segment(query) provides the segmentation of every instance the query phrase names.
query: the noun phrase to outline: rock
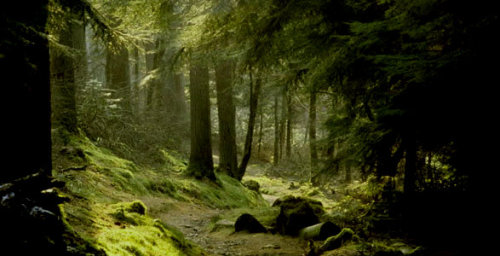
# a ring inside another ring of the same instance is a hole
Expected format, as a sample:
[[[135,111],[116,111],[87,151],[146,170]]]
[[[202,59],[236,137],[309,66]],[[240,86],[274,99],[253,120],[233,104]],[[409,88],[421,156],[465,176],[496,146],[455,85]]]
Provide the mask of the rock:
[[[211,230],[211,232],[214,232],[224,228],[231,228],[235,226],[235,222],[230,221],[226,219],[221,219],[216,222]]]
[[[351,229],[347,228],[343,228],[340,233],[334,236],[329,237],[318,250],[321,253],[327,251],[336,249],[342,246],[343,243],[352,239],[354,235],[354,233]]]
[[[281,248],[280,245],[276,244],[268,244],[264,246],[263,245],[262,249],[279,249]]]
[[[253,180],[248,180],[244,182],[243,181],[243,185],[249,189],[254,191],[259,192],[260,188],[260,184],[257,181]]]
[[[129,212],[137,213],[141,215],[145,215],[147,209],[143,202],[136,200],[137,201],[133,201],[128,207],[127,205],[126,211]]]
[[[327,221],[322,223],[316,224],[302,229],[299,233],[299,235],[302,239],[307,240],[324,240],[339,233],[341,231],[340,227],[331,222]]]
[[[275,201],[274,206],[280,206],[280,212],[276,220],[276,230],[281,234],[296,236],[298,235],[300,230],[306,227],[319,223],[319,219],[324,213],[321,203],[317,201],[300,197],[286,196]]]
[[[267,232],[267,229],[253,216],[249,214],[245,213],[238,217],[238,218],[235,223],[235,232],[248,231],[246,232],[253,233],[263,233]]]
[[[295,182],[291,182],[288,189],[290,190],[294,190],[299,188],[299,186],[297,186],[293,183]]]

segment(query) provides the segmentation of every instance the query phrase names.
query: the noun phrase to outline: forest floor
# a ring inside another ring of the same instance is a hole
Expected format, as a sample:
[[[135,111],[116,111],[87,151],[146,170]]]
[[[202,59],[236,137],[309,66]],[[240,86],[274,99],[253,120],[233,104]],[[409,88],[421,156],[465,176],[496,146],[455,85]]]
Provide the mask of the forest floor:
[[[153,217],[161,219],[164,222],[176,228],[184,234],[186,238],[194,242],[211,254],[216,255],[252,256],[269,255],[296,256],[306,255],[307,250],[307,243],[301,239],[267,233],[249,234],[251,233],[234,233],[234,221],[226,219],[220,219],[226,215],[233,215],[232,213],[241,209],[216,209],[206,206],[170,200],[161,201],[144,198],[142,200],[152,209],[161,209],[150,213]],[[249,171],[247,178],[251,178],[258,173],[260,169],[255,165],[247,171]],[[279,196],[273,195],[261,194],[271,205]],[[217,220],[214,224],[213,220]]]
[[[280,209],[271,205],[276,199],[287,195],[307,197],[322,202],[326,219],[338,224],[342,227],[349,227],[368,211],[370,205],[366,203],[373,188],[364,183],[354,183],[348,187],[330,185],[318,188],[300,178],[286,174],[287,169],[296,171],[290,166],[280,170],[278,174],[265,163],[250,164],[242,183],[250,180],[257,181],[260,185],[260,194],[243,186],[240,182],[222,174],[217,174],[217,182],[200,181],[184,176],[181,172],[187,167],[184,158],[172,152],[162,152],[164,160],[161,166],[154,169],[138,165],[128,160],[118,157],[110,151],[94,144],[85,138],[74,139],[71,145],[58,148],[55,152],[55,165],[54,177],[67,183],[61,192],[71,200],[62,206],[68,226],[97,248],[102,250],[108,255],[132,256],[143,255],[180,255],[195,256],[208,255],[261,256],[270,255],[299,256],[306,255],[309,250],[308,242],[298,238],[268,233],[252,234],[234,231],[234,224],[237,218],[245,213],[251,214],[266,227],[271,227],[275,221]],[[359,255],[359,244],[351,243],[322,255],[335,255],[354,256]],[[380,241],[373,240],[364,242],[369,244],[369,249],[400,250],[399,248],[389,248],[387,244],[398,244],[399,241]]]

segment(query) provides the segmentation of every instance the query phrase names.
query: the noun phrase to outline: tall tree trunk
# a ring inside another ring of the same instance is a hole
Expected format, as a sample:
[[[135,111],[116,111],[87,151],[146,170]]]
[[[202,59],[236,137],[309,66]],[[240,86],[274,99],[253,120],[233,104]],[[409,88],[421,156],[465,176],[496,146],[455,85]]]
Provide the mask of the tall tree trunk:
[[[146,55],[146,63],[149,76],[150,76],[150,80],[147,86],[147,110],[150,111],[158,110],[161,105],[162,90],[163,74],[160,73],[160,68],[166,50],[162,43],[162,39],[157,39],[154,48],[151,47],[148,51]]]
[[[77,132],[77,119],[75,91],[75,63],[70,55],[58,49],[51,48],[50,55],[51,59],[50,66],[52,86],[53,96],[53,116],[54,126],[66,132],[73,133],[73,134]],[[71,21],[58,31],[59,37],[58,43],[69,48],[73,48],[73,34]]]
[[[317,96],[316,92],[312,91],[310,94],[309,115],[309,137],[310,155],[311,167],[311,171],[316,169],[317,167],[318,159],[318,155],[316,141],[316,96]]]
[[[184,124],[187,120],[186,114],[187,114],[186,98],[184,89],[183,80],[183,73],[176,73],[174,77],[172,88],[172,96],[173,94],[171,106],[173,113],[173,118],[177,124],[178,128],[184,127]]]
[[[345,177],[344,181],[347,183],[351,182],[352,178],[352,174],[351,167],[350,163],[347,163],[346,167],[345,165]]]
[[[278,95],[275,95],[274,98],[274,146],[273,163],[275,166],[278,165],[280,157],[279,152],[279,138],[280,134],[279,129],[279,121],[278,112],[279,104]]]
[[[288,92],[286,98],[287,96],[287,101],[286,128],[286,155],[287,159],[291,159],[292,149],[292,142],[293,138],[292,129],[292,107],[291,94],[292,93]]]
[[[232,76],[232,62],[227,60],[221,62],[216,66],[215,71],[217,102],[219,126],[219,150],[220,154],[219,159],[219,171],[223,172],[232,177],[239,178],[238,172],[237,159],[236,134],[235,121],[235,108],[233,103]]]
[[[107,49],[106,68],[106,83],[107,87],[114,90],[115,92],[114,96],[120,100],[119,105],[123,113],[127,115],[131,113],[131,106],[130,102],[131,90],[130,81],[129,58],[128,49],[123,46],[118,46],[113,49]]]
[[[259,134],[257,156],[261,158],[262,137],[263,139],[263,109],[262,105],[264,104],[260,104],[259,107],[260,111],[259,126]]]
[[[132,71],[133,69],[133,72],[131,77],[132,83],[132,97],[131,95],[132,108],[134,115],[134,116],[140,118],[142,115],[141,111],[142,112],[140,96],[140,83],[141,79],[140,70],[140,58],[139,49],[136,47],[134,47],[133,52],[133,61],[134,59]]]
[[[279,135],[280,140],[279,147],[279,151],[280,159],[283,159],[284,153],[285,142],[286,136],[286,129],[287,111],[288,109],[287,90],[286,86],[283,90],[282,94],[281,109],[280,130],[280,137]]]
[[[415,192],[416,186],[416,176],[417,154],[417,148],[416,144],[415,131],[407,131],[407,133],[404,137],[404,141],[406,150],[405,162],[404,183],[404,195],[411,195]]]
[[[208,68],[199,64],[191,64],[190,75],[190,93],[191,139],[191,145],[189,165],[187,170],[189,175],[200,179],[205,177],[212,180],[215,180],[215,176],[213,168],[213,163],[211,143],[210,103],[209,98],[209,73]]]
[[[86,33],[85,24],[81,17],[84,17],[83,10],[76,10],[80,13],[76,13],[75,18],[71,23],[72,35],[72,47],[77,50],[77,54],[74,62],[75,74],[75,84],[77,88],[84,87],[88,79],[88,66],[87,61],[86,38]]]
[[[250,159],[251,155],[255,122],[256,115],[257,111],[259,94],[260,94],[261,86],[262,81],[260,75],[256,78],[255,87],[253,86],[253,82],[250,83],[250,109],[248,125],[247,133],[244,148],[244,152],[241,163],[239,167],[238,179],[241,180],[244,175],[246,171],[246,168]]]
[[[47,1],[33,1],[20,0],[3,5],[0,9],[0,70],[2,74],[2,98],[1,105],[4,139],[1,144],[6,150],[2,151],[1,157],[4,167],[0,173],[0,184],[40,171],[50,177],[52,169],[51,156],[50,89],[49,53],[47,37],[44,37],[47,18]],[[8,252],[10,246],[14,246],[7,241],[3,241],[9,247],[1,249]],[[7,235],[10,229],[5,229]],[[19,232],[20,226],[16,226]],[[18,254],[24,254],[18,250]]]

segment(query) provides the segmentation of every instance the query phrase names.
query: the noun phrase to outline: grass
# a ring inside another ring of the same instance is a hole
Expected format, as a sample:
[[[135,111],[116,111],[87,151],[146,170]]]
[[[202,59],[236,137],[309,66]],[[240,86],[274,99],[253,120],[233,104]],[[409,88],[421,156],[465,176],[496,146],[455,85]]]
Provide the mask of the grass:
[[[207,255],[198,246],[186,240],[181,232],[154,219],[149,216],[147,207],[136,198],[166,198],[223,209],[240,208],[252,209],[267,206],[265,200],[257,193],[242,186],[240,182],[222,174],[217,174],[217,182],[208,182],[189,178],[182,175],[186,167],[185,161],[175,154],[165,151],[161,152],[164,157],[164,165],[158,170],[136,165],[131,161],[118,157],[108,150],[97,146],[86,138],[75,137],[70,140],[68,147],[83,151],[83,159],[75,159],[56,152],[54,159],[57,167],[53,174],[57,179],[67,182],[61,193],[72,200],[62,205],[66,221],[71,228],[96,247],[103,250],[109,255],[137,256],[146,255]],[[86,164],[85,170],[73,170],[68,166]]]

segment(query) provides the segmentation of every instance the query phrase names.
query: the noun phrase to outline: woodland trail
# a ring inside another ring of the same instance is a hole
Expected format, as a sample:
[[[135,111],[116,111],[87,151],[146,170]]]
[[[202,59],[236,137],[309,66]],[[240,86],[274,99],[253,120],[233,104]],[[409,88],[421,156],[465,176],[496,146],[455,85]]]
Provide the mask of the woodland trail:
[[[201,204],[197,204],[170,199],[150,197],[140,199],[150,207],[150,215],[175,228],[184,234],[185,238],[194,242],[211,255],[226,256],[301,256],[306,254],[308,249],[307,242],[297,238],[268,233],[251,234],[247,233],[234,233],[234,222],[222,219],[223,215],[232,209],[215,209]],[[251,166],[248,171],[251,175],[264,175],[263,170],[257,166]],[[279,196],[262,194],[263,198],[271,205]]]
[[[154,202],[149,201],[148,204],[157,204],[152,207],[151,215],[174,227],[183,233],[186,238],[196,243],[211,255],[230,256],[268,256],[272,255],[291,256],[300,256],[305,255],[307,247],[306,242],[296,238],[270,234],[271,233],[262,234],[234,233],[234,227],[230,221],[221,221],[223,224],[215,228],[210,225],[211,220],[223,214],[225,210],[213,209],[205,206],[197,205],[185,202],[172,201]]]

